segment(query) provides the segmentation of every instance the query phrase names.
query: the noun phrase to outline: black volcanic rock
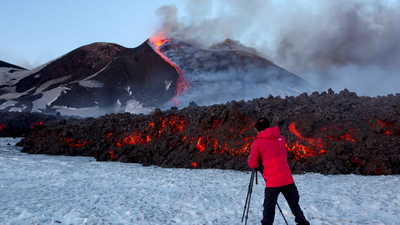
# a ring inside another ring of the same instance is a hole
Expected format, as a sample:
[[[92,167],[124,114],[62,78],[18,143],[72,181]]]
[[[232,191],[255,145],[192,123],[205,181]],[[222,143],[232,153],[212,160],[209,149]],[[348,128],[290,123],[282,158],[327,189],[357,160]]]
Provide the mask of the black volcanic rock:
[[[64,117],[58,114],[56,115],[46,115],[41,113],[13,112],[0,112],[0,137],[24,137],[28,135],[33,129],[59,120],[68,117]]]
[[[11,68],[19,70],[26,70],[26,69],[19,66],[8,63],[1,60],[0,61],[0,68],[2,67],[7,68]]]
[[[38,88],[43,84],[51,80],[64,78],[63,83],[67,83],[72,81],[84,79],[94,74],[106,66],[116,55],[123,47],[115,44],[107,43],[92,43],[94,44],[87,45],[74,50],[53,61],[40,70],[20,80],[16,85],[16,92],[23,92],[33,88]]]
[[[129,103],[137,107],[153,107],[161,105],[171,100],[175,96],[176,81],[179,76],[175,69],[154,51],[147,41],[136,48],[127,48],[111,43],[95,43],[81,47],[33,70],[16,73],[12,75],[6,74],[3,83],[0,87],[0,95],[1,111],[13,111],[54,113],[59,112],[65,115],[97,116],[112,112],[123,112]]]
[[[115,44],[107,43],[94,43],[75,50],[50,63],[42,69],[20,80],[16,85],[17,92],[22,92],[32,89],[36,90],[42,85],[52,80],[55,81],[50,85],[42,90],[48,91],[61,85],[66,89],[57,99],[49,104],[50,107],[57,106],[63,106],[76,108],[100,106],[101,107],[107,107],[118,101],[125,102],[134,96],[135,99],[148,106],[153,106],[155,102],[159,104],[170,100],[174,96],[173,85],[171,91],[165,90],[164,80],[176,80],[178,75],[173,67],[162,59],[146,42],[136,48],[130,49]],[[98,85],[98,87],[90,87],[90,81]],[[82,82],[88,82],[89,85],[82,85]]]
[[[129,86],[133,96],[139,101],[151,106],[157,106],[172,99],[176,85],[175,81],[171,86],[170,89],[166,90],[164,81],[168,80],[173,81],[177,80],[178,76],[177,72],[171,65],[166,62],[157,54],[153,50],[148,44],[144,44],[134,49],[125,49],[114,59],[112,63],[108,66],[96,76],[96,81],[99,81],[112,87],[117,90],[116,96],[121,95],[126,91],[122,89],[122,85]]]
[[[22,140],[19,145],[24,147],[22,151],[30,153],[92,156],[101,161],[107,160],[138,163],[166,167],[197,168],[210,168],[248,170],[247,157],[256,133],[253,126],[257,118],[263,116],[270,118],[272,126],[278,126],[286,140],[289,151],[288,158],[289,165],[293,173],[315,172],[326,174],[347,174],[351,173],[368,175],[385,174],[400,174],[400,94],[374,98],[366,97],[359,97],[354,93],[344,90],[337,94],[331,91],[283,98],[270,96],[249,101],[231,101],[225,104],[213,105],[208,107],[200,106],[193,102],[190,106],[182,109],[173,108],[165,111],[157,109],[148,115],[138,114],[111,114],[97,118],[71,119],[49,124],[33,130],[26,139]]]

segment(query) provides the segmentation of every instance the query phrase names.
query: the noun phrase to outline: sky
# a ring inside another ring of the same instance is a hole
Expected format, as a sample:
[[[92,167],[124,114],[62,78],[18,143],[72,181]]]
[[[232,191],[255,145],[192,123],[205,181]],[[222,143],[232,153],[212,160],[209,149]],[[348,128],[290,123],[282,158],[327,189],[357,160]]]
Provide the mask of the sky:
[[[117,3],[103,0],[95,1],[61,0],[57,1],[43,0],[30,1],[26,0],[18,0],[14,1],[0,0],[0,60],[30,69],[45,63],[84,45],[96,42],[111,42],[127,47],[136,47],[161,29],[166,37],[174,37],[202,48],[206,48],[230,38],[250,48],[256,49],[257,54],[269,60],[324,90],[332,88],[336,93],[346,88],[360,95],[374,96],[400,93],[400,27],[396,21],[400,21],[400,0],[296,0],[172,0],[134,1],[122,0]]]

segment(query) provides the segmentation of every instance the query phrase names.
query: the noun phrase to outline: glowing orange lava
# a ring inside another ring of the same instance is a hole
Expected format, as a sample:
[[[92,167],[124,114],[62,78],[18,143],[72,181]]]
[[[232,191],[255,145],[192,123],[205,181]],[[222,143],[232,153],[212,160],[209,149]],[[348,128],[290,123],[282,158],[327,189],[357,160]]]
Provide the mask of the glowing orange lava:
[[[289,151],[293,152],[295,155],[295,159],[304,158],[310,156],[314,156],[320,154],[326,153],[326,142],[322,141],[322,138],[318,137],[310,138],[306,138],[301,135],[300,132],[295,129],[295,122],[292,122],[289,126],[289,131],[301,140],[307,143],[306,145],[302,144],[298,141],[294,143],[286,143],[286,147],[287,147]],[[347,134],[342,135],[338,138],[331,137],[326,134],[329,130],[325,126],[317,132],[321,135],[326,135],[329,139],[337,141],[346,140],[356,142],[350,135],[346,133]],[[335,125],[336,129],[341,129],[336,125]],[[346,129],[350,131],[352,130]]]
[[[42,119],[40,122],[36,123],[31,123],[31,128],[32,130],[34,126],[39,125],[43,125]]]
[[[198,139],[196,147],[197,150],[198,148],[199,152],[201,152],[205,150],[205,145],[203,141],[202,142],[202,138],[201,135]]]
[[[126,144],[133,145],[140,144],[144,144],[148,142],[148,138],[143,138],[140,131],[133,131],[129,136],[125,136],[121,137],[123,139],[120,141]]]
[[[337,141],[342,140],[346,140],[354,142],[356,142],[355,139],[353,139],[350,135],[346,133],[347,134],[342,135],[338,138],[333,138],[335,137],[328,136],[329,139]]]
[[[375,171],[373,168],[372,173],[373,173],[378,175],[382,173],[380,171],[381,167],[377,167],[377,168]]]
[[[111,160],[114,160],[112,159],[116,158],[115,152],[113,151],[111,151],[109,152]]]
[[[6,124],[0,124],[0,131],[2,131]]]
[[[359,159],[356,157],[351,161],[356,164],[358,165],[356,166],[360,166],[364,164],[363,163],[357,160]]]
[[[171,135],[171,133],[177,136],[179,138],[170,143],[170,146],[176,146],[187,138],[185,137],[184,132],[186,124],[185,118],[179,116],[171,115],[165,118],[160,117],[149,123],[144,131],[140,131],[135,129],[131,132],[117,135],[113,135],[113,133],[109,133],[105,134],[105,140],[110,147],[113,146],[121,147],[125,145],[133,145],[146,144],[154,138],[161,138],[165,135]],[[189,138],[190,145],[195,143],[195,147],[198,153],[205,151],[206,147],[214,153],[226,153],[233,156],[238,155],[248,155],[250,151],[251,145],[254,140],[254,137],[244,137],[235,143],[229,141],[235,138],[236,135],[241,134],[246,130],[251,128],[254,123],[250,123],[250,125],[239,130],[231,128],[228,123],[223,126],[217,119],[212,121],[213,130],[215,128],[220,131],[215,133],[212,131],[203,131],[205,135],[200,135],[194,138]],[[64,141],[71,147],[81,147],[88,143],[85,141],[79,141],[68,138],[64,138]],[[115,156],[115,151],[111,151],[109,153],[112,160]]]
[[[235,143],[235,147],[229,147],[228,143],[224,140],[227,140],[231,138],[222,138],[224,141],[223,140],[221,144],[217,139],[215,139],[207,134],[205,138],[199,136],[197,141],[196,144],[196,149],[200,152],[204,151],[207,147],[213,150],[213,153],[227,153],[233,156],[241,154],[248,155],[250,151],[251,145],[254,140],[254,137],[251,137],[243,138],[243,141],[238,141],[240,142]]]
[[[158,47],[162,45],[166,40],[167,39],[163,39],[157,36],[154,36],[150,38],[150,42],[154,45]]]
[[[321,138],[304,138],[295,128],[295,122],[292,122],[289,126],[289,131],[297,137],[302,140],[308,142],[309,145],[305,145],[299,144],[299,141],[295,141],[297,142],[293,144],[286,143],[286,147],[291,151],[295,153],[295,157],[296,159],[300,158],[304,158],[309,156],[313,156],[317,155],[315,149],[318,149],[320,153],[325,153],[325,143],[323,143]],[[309,146],[311,145],[312,147]]]
[[[144,133],[136,130],[132,131],[127,137],[125,134],[120,135],[118,138],[117,146],[120,147],[124,144],[132,145],[141,144],[146,144],[154,138],[159,138],[162,134],[163,131],[167,128],[171,129],[174,134],[182,132],[185,126],[185,119],[182,117],[171,115],[166,118],[158,118],[159,122],[156,130],[152,132],[155,126],[154,122],[149,123]],[[184,135],[182,138],[185,139]]]
[[[159,55],[168,63],[175,68],[175,69],[179,75],[178,79],[177,79],[175,95],[176,97],[171,101],[175,102],[175,104],[179,105],[179,101],[175,98],[182,94],[186,93],[189,88],[189,83],[186,78],[182,70],[175,64],[164,55],[160,50],[160,46],[170,39],[161,38],[161,37],[157,35],[153,35],[149,40],[150,44],[152,45],[155,52]]]
[[[315,156],[316,154],[315,150],[311,147],[304,145],[298,143],[300,142],[297,141],[293,144],[286,143],[286,148],[287,146],[288,150],[294,153],[295,153],[295,159],[303,158],[311,156]],[[325,153],[325,150],[323,150],[319,153]]]
[[[86,141],[82,141],[76,140],[69,138],[64,138],[64,141],[71,147],[81,147],[87,144],[87,142]]]
[[[390,136],[394,135],[393,134],[394,125],[390,124],[391,123],[386,123],[378,119],[376,119],[377,122],[381,129],[384,129],[385,134]],[[374,126],[373,124],[372,126]]]
[[[356,142],[355,139],[353,139],[350,135],[346,133],[346,134],[341,136],[340,138],[346,140],[353,141],[351,142]]]

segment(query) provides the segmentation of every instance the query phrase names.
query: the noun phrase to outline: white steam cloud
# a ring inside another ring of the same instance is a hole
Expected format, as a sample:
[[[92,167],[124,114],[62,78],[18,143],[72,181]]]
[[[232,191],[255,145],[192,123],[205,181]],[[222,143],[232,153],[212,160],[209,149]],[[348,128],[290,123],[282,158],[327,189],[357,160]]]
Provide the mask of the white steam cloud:
[[[400,92],[400,27],[398,23],[400,19],[400,1],[378,0],[339,0],[335,1],[327,0],[312,1],[300,0],[296,1],[286,0],[251,0],[247,1],[237,0],[189,0],[184,8],[186,16],[179,18],[177,8],[173,5],[160,7],[157,12],[163,22],[163,26],[159,32],[163,32],[167,37],[175,37],[202,48],[207,48],[228,38],[239,41],[245,46],[256,49],[257,53],[310,82],[324,89],[332,88],[335,92],[346,88],[360,95],[376,96]]]

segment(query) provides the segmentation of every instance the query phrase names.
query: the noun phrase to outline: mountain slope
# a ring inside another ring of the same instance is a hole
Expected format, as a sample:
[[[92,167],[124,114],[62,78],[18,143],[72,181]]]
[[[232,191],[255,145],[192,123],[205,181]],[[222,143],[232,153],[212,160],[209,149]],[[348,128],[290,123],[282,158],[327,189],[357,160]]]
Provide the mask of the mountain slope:
[[[19,108],[23,111],[35,111],[50,112],[67,110],[76,111],[80,109],[93,110],[105,109],[99,114],[121,111],[120,107],[125,106],[128,101],[137,101],[146,106],[152,107],[170,100],[174,96],[173,85],[165,87],[165,80],[175,81],[178,76],[175,70],[167,63],[145,42],[137,48],[126,48],[112,43],[95,43],[81,47],[47,64],[28,73],[21,79],[13,84],[7,84],[8,94],[15,92],[18,97],[10,100],[17,102],[1,109],[6,112],[12,108]]]
[[[233,49],[223,50],[203,49],[199,49],[175,39],[169,39],[160,47],[160,51],[178,66],[185,74],[187,79],[191,81],[191,87],[186,95],[181,97],[183,103],[193,101],[202,105],[206,105],[218,103],[223,103],[233,100],[249,100],[255,98],[271,95],[276,96],[296,96],[305,92],[311,93],[320,89],[297,76],[276,65],[270,61],[255,54],[246,51]],[[229,42],[229,38],[225,42]]]
[[[55,113],[59,112],[64,115],[95,116],[118,112],[147,113],[156,107],[167,108],[171,106],[184,106],[193,101],[202,105],[218,104],[233,100],[244,100],[271,95],[297,95],[304,92],[311,92],[318,89],[314,86],[271,62],[255,54],[234,49],[222,50],[200,49],[176,39],[168,39],[156,44],[151,39],[135,48],[128,48],[112,43],[94,43],[80,47],[58,58],[30,71],[15,70],[11,76],[9,69],[4,70],[0,85],[0,111],[17,111]]]
[[[11,68],[19,70],[26,70],[26,69],[19,66],[14,65],[3,61],[1,59],[0,61],[0,68]]]

